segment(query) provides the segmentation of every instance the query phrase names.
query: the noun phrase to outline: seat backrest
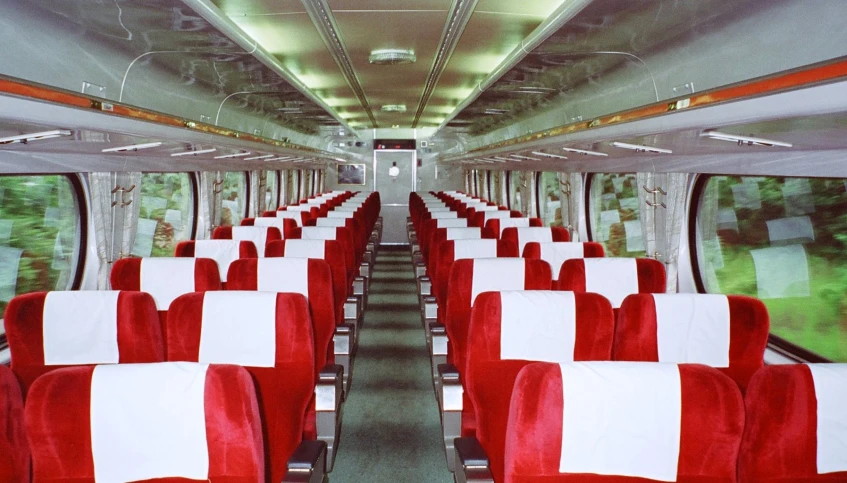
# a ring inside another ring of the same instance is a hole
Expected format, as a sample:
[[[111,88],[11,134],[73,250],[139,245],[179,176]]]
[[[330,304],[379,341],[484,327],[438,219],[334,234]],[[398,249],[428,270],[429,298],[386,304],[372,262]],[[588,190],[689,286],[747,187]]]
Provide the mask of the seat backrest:
[[[483,231],[477,227],[448,227],[446,228],[437,228],[431,233],[429,242],[428,251],[426,258],[428,273],[433,273],[435,269],[436,255],[438,251],[438,247],[442,242],[452,240],[467,240],[489,238],[483,236]]]
[[[257,218],[245,218],[241,223],[242,226],[273,227],[278,229],[283,239],[290,237],[290,232],[299,226],[296,220],[292,218],[270,217],[259,217]]]
[[[472,239],[468,240],[448,240],[440,243],[437,249],[437,253],[433,253],[435,263],[431,279],[433,283],[433,290],[440,307],[446,306],[446,298],[451,267],[456,260],[466,259],[495,258],[501,257],[508,258],[513,258],[518,256],[517,248],[513,243],[494,239]]]
[[[501,234],[500,238],[514,242],[522,254],[526,244],[532,242],[542,242],[546,243],[553,242],[569,242],[569,233],[565,228],[559,227],[510,227],[504,229]],[[499,220],[502,224],[512,219],[506,220]]]
[[[418,241],[420,246],[421,252],[425,257],[429,256],[430,243],[435,230],[439,228],[464,228],[468,227],[468,220],[464,218],[447,218],[443,219],[429,219],[424,222],[418,234]]]
[[[268,257],[308,258],[326,260],[331,270],[336,319],[336,323],[343,323],[343,307],[351,287],[347,286],[347,279],[344,252],[339,242],[332,240],[312,240],[291,239],[272,242],[268,247]]]
[[[306,212],[299,212],[283,210],[278,210],[276,211],[268,211],[263,213],[262,217],[273,217],[285,219],[290,219],[294,220],[297,226],[300,227],[304,226],[309,219],[311,219],[310,215]]]
[[[105,365],[61,369],[42,376],[33,386],[25,408],[25,421],[33,458],[33,481],[67,482],[96,481],[183,481],[189,480],[261,483],[265,481],[261,422],[253,382],[249,373],[242,367],[231,365],[212,365],[180,362],[176,363]]]
[[[175,257],[208,258],[215,260],[217,264],[222,284],[227,281],[227,273],[229,266],[233,260],[241,258],[258,258],[258,253],[255,244],[250,241],[224,240],[191,240],[178,243],[175,249]]]
[[[331,273],[330,268],[324,259],[284,258],[245,259],[234,261],[230,268],[228,290],[264,291],[286,293],[299,293],[307,298],[314,330],[315,352],[315,374],[323,367],[334,362],[333,345],[333,336],[336,324]]]
[[[57,291],[53,292],[36,292],[15,297],[8,305],[4,319],[11,356],[11,368],[22,384],[24,396],[38,376],[60,368],[77,365],[158,362],[164,361],[165,353],[162,331],[153,298],[148,293],[124,291]]]
[[[513,483],[574,481],[574,473],[585,474],[585,481],[598,482],[647,481],[673,481],[681,483],[736,481],[736,465],[744,422],[744,410],[740,391],[728,377],[708,366],[628,362],[573,362],[564,364],[536,363],[524,367],[518,375],[512,395],[507,431],[505,457],[505,482]]]
[[[666,288],[666,278],[664,266],[659,260],[644,258],[587,258],[566,260],[560,269],[558,289],[568,291],[601,293],[612,303],[613,308],[618,309],[626,296],[637,293],[664,293]]]
[[[180,361],[214,364],[233,364],[245,366],[254,379],[265,440],[266,459],[270,467],[270,481],[282,481],[288,461],[302,438],[305,425],[304,417],[315,388],[314,357],[314,343],[307,299],[299,294],[266,292],[219,291],[183,295],[173,302],[168,323],[168,347],[167,360],[171,362]]]
[[[484,229],[487,237],[498,238],[498,239],[502,238],[504,231],[509,228],[518,228],[543,227],[542,221],[538,218],[511,217],[500,219],[496,218],[486,221],[485,227]],[[569,241],[567,240],[556,240],[559,241]]]
[[[471,309],[478,295],[485,292],[511,290],[550,290],[552,279],[549,265],[542,261],[517,258],[488,258],[478,259],[457,260],[452,265],[449,278],[446,302],[445,326],[448,334],[448,362],[452,362],[461,372],[465,366],[467,335],[470,322]]]
[[[358,252],[364,252],[367,242],[366,233],[362,224],[358,219],[352,218],[347,219],[339,218],[319,218],[315,220],[315,226],[320,227],[333,227],[337,228],[342,227],[348,229],[352,237],[354,245],[354,249]]]
[[[24,425],[24,409],[21,389],[18,381],[12,372],[8,367],[0,365],[0,481],[12,483],[30,483],[30,453]]]
[[[503,481],[505,438],[511,393],[518,373],[522,367],[533,362],[609,361],[611,357],[615,321],[611,306],[605,298],[597,294],[550,291],[507,291],[482,293],[472,309],[464,384],[476,414],[476,435],[489,457],[495,481]]]
[[[349,229],[342,227],[307,227],[309,226],[294,230],[292,237],[293,239],[316,240],[336,240],[344,250],[345,262],[347,273],[348,283],[352,283],[353,279],[357,274],[360,261],[359,256],[356,252],[353,236]]]
[[[757,372],[750,381],[745,398],[747,418],[739,461],[739,479],[741,483],[754,482],[758,483],[797,482],[809,483],[847,481],[847,412],[844,405],[847,400],[847,364],[812,364],[768,365]]]
[[[472,225],[483,228],[485,227],[488,220],[497,219],[499,220],[513,217],[512,216],[511,212],[507,210],[498,210],[494,211],[477,211],[470,217]]]
[[[149,293],[154,299],[162,324],[170,304],[177,296],[187,293],[222,289],[217,263],[213,259],[201,258],[125,258],[114,262],[110,276],[111,287],[116,290],[141,291]]]
[[[605,252],[602,244],[594,242],[529,242],[524,247],[522,254],[523,258],[536,259],[541,259],[547,262],[550,266],[557,283],[560,270],[565,261],[570,259],[591,258],[601,258],[605,256]]]
[[[633,361],[705,364],[717,368],[736,381],[743,392],[754,373],[763,366],[769,331],[769,318],[766,306],[757,299],[745,296],[729,296],[717,294],[636,294],[627,296],[622,304],[618,315],[615,339],[614,359],[620,361]]]
[[[252,241],[255,245],[258,252],[259,258],[263,258],[265,255],[267,243],[283,238],[279,228],[268,226],[242,226],[228,227],[219,227],[215,229],[212,235],[212,239],[226,239]]]

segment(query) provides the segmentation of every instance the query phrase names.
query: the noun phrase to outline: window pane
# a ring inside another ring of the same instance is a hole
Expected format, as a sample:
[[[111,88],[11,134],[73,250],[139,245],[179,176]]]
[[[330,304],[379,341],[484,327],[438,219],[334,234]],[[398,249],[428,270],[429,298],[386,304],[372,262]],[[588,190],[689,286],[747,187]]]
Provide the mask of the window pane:
[[[847,215],[844,208],[847,199],[845,179],[774,178],[713,176],[704,184],[697,213],[697,254],[702,282],[708,292],[751,295],[762,300],[769,309],[771,333],[834,361],[847,362],[846,325],[847,299],[843,296],[847,275]]]
[[[296,180],[296,172],[292,170],[284,170],[286,186],[285,193],[286,197],[284,201],[284,204],[288,205],[292,204],[294,198],[296,198],[296,191],[297,187]]]
[[[266,178],[265,187],[265,204],[266,210],[272,211],[277,209],[279,192],[278,187],[278,176],[277,171],[266,171],[265,174]]]
[[[559,227],[563,227],[562,207],[560,186],[557,172],[541,172],[539,179],[539,190],[540,211],[542,220],[546,226]]]
[[[181,241],[191,239],[194,221],[194,191],[190,175],[186,173],[143,173],[141,183],[141,204],[136,237],[132,253],[136,256],[147,257],[154,256],[169,257],[174,255],[174,248]]]
[[[223,200],[222,205],[221,226],[238,226],[245,215],[246,211],[247,181],[246,173],[242,172],[225,172],[224,181],[222,191]]]
[[[636,175],[632,173],[625,174],[595,174],[590,179],[590,191],[589,210],[592,240],[604,244],[607,256],[622,257],[642,257],[646,255],[641,229],[640,213]]]
[[[499,205],[504,205],[503,201],[501,198],[501,171],[491,171],[491,191],[492,201]]]
[[[521,188],[522,182],[522,173],[518,171],[512,171],[510,174],[510,209],[524,213]]]
[[[305,176],[304,181],[304,189],[302,199],[306,199],[312,195],[312,170],[303,170],[304,176]]]
[[[487,200],[488,200],[488,196],[485,179],[486,171],[479,169],[475,171],[475,173],[476,189],[477,187],[478,196]]]
[[[68,177],[60,175],[47,176],[0,176],[0,315],[14,295],[37,291],[62,290],[71,288],[77,268],[80,245],[80,213],[76,190]]]

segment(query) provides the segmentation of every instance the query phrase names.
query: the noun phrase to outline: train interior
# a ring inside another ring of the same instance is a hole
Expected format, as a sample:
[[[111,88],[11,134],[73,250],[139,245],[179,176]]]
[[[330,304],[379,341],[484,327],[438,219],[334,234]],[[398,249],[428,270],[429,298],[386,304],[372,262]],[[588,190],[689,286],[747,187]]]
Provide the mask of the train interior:
[[[0,482],[506,482],[847,483],[847,35],[844,0],[0,0],[0,441]]]

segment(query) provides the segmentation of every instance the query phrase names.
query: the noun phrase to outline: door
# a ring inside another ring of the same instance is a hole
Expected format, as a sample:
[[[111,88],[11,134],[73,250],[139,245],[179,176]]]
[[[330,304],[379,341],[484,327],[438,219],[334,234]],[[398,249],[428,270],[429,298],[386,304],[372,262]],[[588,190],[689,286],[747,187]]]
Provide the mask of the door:
[[[410,192],[416,191],[416,150],[376,150],[374,154],[374,191],[379,191],[382,206],[381,213],[383,220],[383,227],[382,244],[408,244],[405,228],[409,208],[408,201]]]

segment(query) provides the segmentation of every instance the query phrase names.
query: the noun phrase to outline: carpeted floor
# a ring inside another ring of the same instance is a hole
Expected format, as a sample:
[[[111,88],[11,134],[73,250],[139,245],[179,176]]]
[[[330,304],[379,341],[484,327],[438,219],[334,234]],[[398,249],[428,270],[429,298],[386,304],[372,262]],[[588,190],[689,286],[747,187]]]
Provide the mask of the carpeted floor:
[[[382,247],[378,255],[370,288],[369,301],[353,373],[353,385],[344,409],[342,433],[334,471],[330,474],[330,482],[337,483],[453,482],[452,475],[447,469],[441,438],[440,420],[431,382],[429,360],[418,308],[414,278],[408,247]]]

